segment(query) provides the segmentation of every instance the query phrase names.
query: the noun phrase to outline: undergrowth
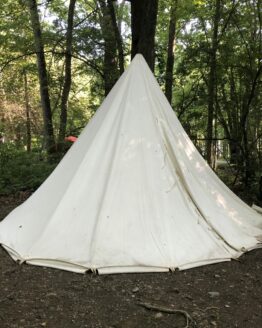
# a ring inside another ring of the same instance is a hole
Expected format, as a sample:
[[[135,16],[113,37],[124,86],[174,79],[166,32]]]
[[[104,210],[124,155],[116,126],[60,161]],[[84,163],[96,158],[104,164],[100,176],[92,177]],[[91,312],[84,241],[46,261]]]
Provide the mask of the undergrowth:
[[[56,166],[59,160],[58,158],[49,158],[42,152],[37,149],[27,153],[24,149],[17,149],[13,144],[0,144],[0,195],[6,195],[20,191],[30,190],[34,192],[53,170]]]

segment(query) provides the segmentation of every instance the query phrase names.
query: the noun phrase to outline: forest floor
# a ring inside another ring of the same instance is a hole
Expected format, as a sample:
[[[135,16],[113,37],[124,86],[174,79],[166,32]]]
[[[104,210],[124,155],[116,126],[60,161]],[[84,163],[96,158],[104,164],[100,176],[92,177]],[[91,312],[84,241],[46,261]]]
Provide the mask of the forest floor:
[[[234,261],[205,266],[184,271],[170,273],[98,275],[90,273],[84,275],[59,270],[27,265],[17,265],[2,248],[0,248],[0,328],[15,327],[23,328],[38,327],[65,328],[69,327],[108,328],[152,328],[156,327],[167,328],[195,327],[200,328],[216,327],[225,328],[262,328],[262,250],[255,250],[241,257],[239,261]],[[27,197],[27,192],[12,196],[0,197],[0,220]],[[169,313],[162,312],[162,307],[185,311],[195,322],[189,321],[187,326],[185,315],[179,312]],[[140,303],[148,303],[152,306],[156,306],[157,310],[148,310]]]

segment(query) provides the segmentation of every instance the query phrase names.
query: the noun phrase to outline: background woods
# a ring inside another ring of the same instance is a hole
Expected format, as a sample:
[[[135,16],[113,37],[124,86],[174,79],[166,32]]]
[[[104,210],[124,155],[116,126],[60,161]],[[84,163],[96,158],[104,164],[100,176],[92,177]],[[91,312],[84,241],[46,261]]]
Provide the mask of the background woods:
[[[214,0],[210,1],[194,0],[158,0],[135,1],[91,0],[49,1],[23,0],[19,1],[1,0],[0,27],[0,193],[37,187],[54,166],[57,160],[52,154],[63,151],[68,146],[65,141],[66,136],[79,134],[136,53],[142,53],[156,76],[174,110],[189,135],[207,161],[225,177],[230,186],[245,186],[254,191],[253,197],[259,196],[258,180],[262,173],[262,99],[261,95],[262,55],[262,13],[260,0]],[[26,174],[27,182],[21,181]],[[15,172],[18,163],[20,172]]]

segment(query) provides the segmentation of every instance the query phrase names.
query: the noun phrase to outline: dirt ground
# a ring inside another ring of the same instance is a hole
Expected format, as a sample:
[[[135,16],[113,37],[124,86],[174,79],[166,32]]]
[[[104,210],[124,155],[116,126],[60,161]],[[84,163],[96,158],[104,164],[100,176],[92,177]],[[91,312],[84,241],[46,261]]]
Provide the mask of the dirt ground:
[[[99,276],[89,273],[84,275],[52,269],[27,265],[17,265],[2,248],[0,248],[0,328],[17,327],[21,328],[38,327],[65,328],[69,327],[108,328],[152,328],[156,327],[167,328],[195,327],[200,328],[216,327],[225,328],[262,328],[262,250],[255,250],[241,257],[239,261],[226,262],[173,273],[133,274],[123,274]],[[15,196],[0,197],[0,220],[29,195],[24,193]],[[170,310],[175,313],[167,313],[161,310]],[[149,310],[144,305],[157,308]],[[176,310],[187,311],[182,313]]]

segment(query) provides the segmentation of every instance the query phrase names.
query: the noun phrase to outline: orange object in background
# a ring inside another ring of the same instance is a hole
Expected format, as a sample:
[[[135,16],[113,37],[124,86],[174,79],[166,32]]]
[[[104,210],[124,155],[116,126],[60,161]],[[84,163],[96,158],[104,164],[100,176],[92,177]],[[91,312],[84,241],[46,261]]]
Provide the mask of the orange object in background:
[[[78,138],[74,136],[67,136],[69,137],[65,137],[65,141],[76,142]]]

